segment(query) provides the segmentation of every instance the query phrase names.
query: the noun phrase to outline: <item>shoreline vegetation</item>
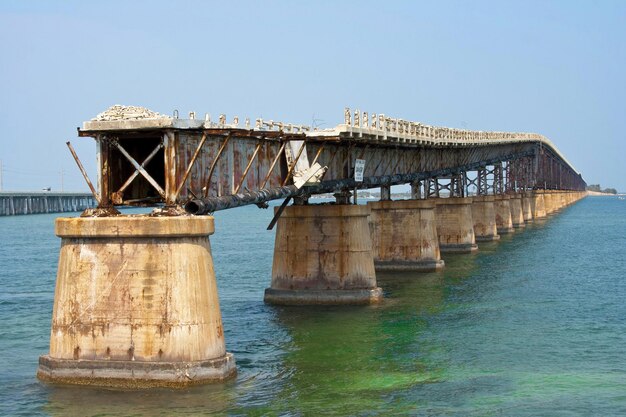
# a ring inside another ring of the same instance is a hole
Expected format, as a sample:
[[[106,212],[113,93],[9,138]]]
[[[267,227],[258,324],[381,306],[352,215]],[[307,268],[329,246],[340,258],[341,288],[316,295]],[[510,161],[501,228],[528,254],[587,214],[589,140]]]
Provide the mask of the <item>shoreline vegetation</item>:
[[[608,188],[602,189],[602,187],[598,184],[589,184],[586,188],[589,194],[587,195],[617,195],[619,194],[615,188]]]
[[[602,192],[597,191],[587,190],[588,195],[591,196],[622,196],[626,195],[625,193],[614,193],[602,191]]]

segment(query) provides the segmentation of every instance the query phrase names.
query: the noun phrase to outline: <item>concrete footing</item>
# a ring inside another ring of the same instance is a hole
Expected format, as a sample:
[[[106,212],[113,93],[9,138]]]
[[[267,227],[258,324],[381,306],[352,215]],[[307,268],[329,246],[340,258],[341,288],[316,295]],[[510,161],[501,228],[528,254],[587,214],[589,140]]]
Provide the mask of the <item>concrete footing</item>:
[[[431,200],[401,200],[397,201],[380,201],[367,203],[371,210],[370,224],[375,270],[392,271],[433,271],[443,267],[444,263],[441,259],[437,235],[435,215],[435,202]]]
[[[434,199],[436,204],[436,220],[440,251],[445,252],[466,253],[474,251],[478,249],[475,238],[472,217],[472,198],[450,197],[452,198],[440,198]]]
[[[495,217],[497,232],[498,235],[511,233],[514,232],[513,222],[512,221],[511,206],[510,201],[511,199],[509,195],[496,195],[494,198]]]
[[[293,205],[286,208],[277,223],[271,286],[265,292],[264,302],[275,304],[367,304],[382,301],[382,290],[377,287],[368,217],[370,213],[369,207],[353,205]]]
[[[495,208],[495,199],[493,195],[483,195],[473,197],[472,208],[472,214],[475,238],[477,242],[482,242],[498,240],[500,237],[497,232]]]
[[[129,389],[161,387],[169,387],[178,388],[220,381],[230,378],[236,374],[236,368],[234,358],[230,352],[217,359],[187,362],[148,362],[125,360],[88,360],[56,359],[46,355],[39,357],[39,364],[38,377],[43,381],[60,384],[87,385]]]
[[[117,216],[105,218],[61,218],[56,220],[56,234],[62,238],[55,294],[49,354],[40,358],[38,376],[41,380],[63,383],[131,388],[160,386],[181,387],[226,379],[236,374],[235,361],[226,351],[211,251],[208,236],[214,232],[213,217],[173,217]]]

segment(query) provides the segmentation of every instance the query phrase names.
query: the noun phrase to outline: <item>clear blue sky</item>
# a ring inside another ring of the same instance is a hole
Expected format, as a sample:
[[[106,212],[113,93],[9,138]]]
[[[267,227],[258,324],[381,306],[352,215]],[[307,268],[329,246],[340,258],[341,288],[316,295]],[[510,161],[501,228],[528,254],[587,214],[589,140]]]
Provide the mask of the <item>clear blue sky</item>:
[[[599,183],[626,191],[626,139],[624,132],[626,89],[626,1],[396,1],[241,2],[237,1],[21,1],[0,0],[0,157],[4,165],[4,190],[60,188],[60,170],[64,171],[65,190],[87,190],[64,143],[71,140],[95,178],[95,149],[90,138],[76,138],[76,127],[113,104],[141,105],[170,115],[172,111],[206,113],[268,118],[308,124],[314,116],[328,127],[341,122],[345,106],[438,125],[483,130],[533,131],[547,135],[582,173],[588,183]]]

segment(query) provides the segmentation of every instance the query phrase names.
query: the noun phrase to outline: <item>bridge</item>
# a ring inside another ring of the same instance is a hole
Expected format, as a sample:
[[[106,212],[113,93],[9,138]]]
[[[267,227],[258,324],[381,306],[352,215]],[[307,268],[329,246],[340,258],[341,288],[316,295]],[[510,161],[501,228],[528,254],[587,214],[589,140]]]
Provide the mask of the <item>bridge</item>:
[[[91,194],[87,193],[55,192],[41,191],[43,192],[0,192],[0,216],[4,216],[30,214],[57,213],[82,211],[88,208],[95,207],[96,203],[94,198]]]
[[[343,123],[329,130],[262,119],[227,122],[226,116],[197,118],[193,112],[186,119],[161,115],[143,108],[115,106],[80,127],[78,136],[94,138],[97,146],[98,174],[94,187],[69,143],[70,148],[99,205],[79,218],[56,220],[56,232],[62,239],[49,354],[41,357],[38,376],[47,381],[110,386],[184,386],[229,378],[236,373],[234,357],[226,351],[209,238],[214,232],[213,212],[253,204],[266,209],[270,200],[282,200],[268,228],[277,227],[271,283],[264,300],[273,304],[365,304],[382,302],[382,290],[376,284],[376,270],[435,271],[446,266],[441,253],[476,251],[480,242],[498,240],[501,234],[513,233],[530,221],[538,221],[585,196],[585,180],[550,140],[535,133],[486,132],[440,127],[345,108]],[[114,207],[122,205],[155,206],[150,216],[123,216]],[[381,188],[381,201],[358,204],[359,189]],[[411,199],[392,201],[389,187],[404,184],[411,189]],[[311,195],[333,192],[334,204],[312,204]]]

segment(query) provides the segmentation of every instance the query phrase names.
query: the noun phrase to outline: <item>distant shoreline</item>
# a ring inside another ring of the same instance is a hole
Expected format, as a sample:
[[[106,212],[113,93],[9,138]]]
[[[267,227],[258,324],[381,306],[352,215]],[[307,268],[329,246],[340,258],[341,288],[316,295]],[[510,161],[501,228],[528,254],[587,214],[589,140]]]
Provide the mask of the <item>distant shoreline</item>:
[[[588,195],[591,196],[621,196],[626,195],[623,193],[619,193],[615,194],[602,192],[592,191],[587,191]]]

